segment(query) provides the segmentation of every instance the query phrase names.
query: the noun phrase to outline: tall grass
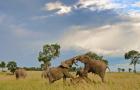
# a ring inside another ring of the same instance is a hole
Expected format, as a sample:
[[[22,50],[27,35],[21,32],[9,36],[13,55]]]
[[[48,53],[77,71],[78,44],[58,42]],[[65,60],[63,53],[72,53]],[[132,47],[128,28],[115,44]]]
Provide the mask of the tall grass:
[[[105,79],[106,81],[106,83],[102,83],[100,78],[97,75],[91,74],[89,76],[92,81],[96,81],[93,83],[88,84],[84,83],[80,83],[75,85],[71,85],[69,79],[67,80],[67,84],[63,84],[63,81],[61,80],[59,80],[54,83],[50,85],[46,79],[42,79],[41,76],[41,72],[33,72],[31,71],[27,73],[29,74],[28,75],[26,79],[15,80],[17,79],[12,75],[8,75],[4,73],[0,73],[0,90],[140,90],[140,74],[128,73],[106,73]]]

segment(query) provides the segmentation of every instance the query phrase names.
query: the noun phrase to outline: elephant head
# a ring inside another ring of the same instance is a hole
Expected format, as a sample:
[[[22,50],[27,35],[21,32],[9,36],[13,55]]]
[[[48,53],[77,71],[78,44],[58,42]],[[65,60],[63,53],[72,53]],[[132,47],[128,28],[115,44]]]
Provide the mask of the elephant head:
[[[76,64],[74,65],[79,66],[75,63],[77,63],[77,60],[75,58],[71,58],[73,59],[66,60],[63,62],[61,62],[61,66],[66,67],[64,68],[68,68],[72,67],[73,64]]]

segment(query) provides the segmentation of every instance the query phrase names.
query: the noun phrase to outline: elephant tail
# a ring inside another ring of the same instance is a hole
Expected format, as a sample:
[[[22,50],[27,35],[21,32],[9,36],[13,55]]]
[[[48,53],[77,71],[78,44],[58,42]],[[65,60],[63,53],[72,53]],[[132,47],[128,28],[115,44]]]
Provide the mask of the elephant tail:
[[[111,72],[110,68],[108,67],[110,66],[105,67],[110,71],[108,72]]]

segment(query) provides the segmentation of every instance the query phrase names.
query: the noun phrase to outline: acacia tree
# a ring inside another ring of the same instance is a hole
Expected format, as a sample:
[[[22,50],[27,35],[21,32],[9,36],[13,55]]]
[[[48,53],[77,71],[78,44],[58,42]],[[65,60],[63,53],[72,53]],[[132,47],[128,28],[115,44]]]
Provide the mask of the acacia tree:
[[[40,66],[43,71],[44,68],[44,64],[41,64]]]
[[[14,74],[15,71],[17,67],[17,65],[15,61],[10,61],[9,63],[8,61],[7,67],[9,71],[10,69],[10,72]]]
[[[139,64],[140,59],[139,61],[140,55],[140,53],[138,51],[132,50],[126,53],[125,54],[124,56],[126,60],[131,60],[130,65],[132,65],[133,63],[134,67],[134,73],[136,73],[136,64]]]
[[[125,69],[124,68],[120,69],[123,71],[121,72],[125,72]]]
[[[128,70],[130,73],[132,69],[130,68]]]
[[[122,71],[121,70],[121,68],[118,68],[118,72]]]
[[[0,64],[0,66],[2,69],[3,72],[5,70],[3,70],[6,66],[6,64],[3,60]]]
[[[100,56],[93,52],[88,52],[84,55],[87,55],[94,60],[101,60],[107,64],[108,66],[108,61],[103,58],[103,56]]]
[[[39,54],[38,58],[39,62],[43,62],[45,67],[43,68],[46,69],[51,65],[50,61],[55,58],[59,56],[60,52],[60,45],[56,44],[47,44],[43,46],[43,51],[40,51]]]

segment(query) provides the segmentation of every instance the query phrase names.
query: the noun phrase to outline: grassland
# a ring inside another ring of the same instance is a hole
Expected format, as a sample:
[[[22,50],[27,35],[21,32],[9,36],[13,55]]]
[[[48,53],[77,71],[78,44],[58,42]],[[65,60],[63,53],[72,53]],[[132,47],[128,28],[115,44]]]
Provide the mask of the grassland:
[[[80,83],[76,85],[69,85],[70,83],[68,79],[67,81],[67,85],[63,84],[63,81],[61,80],[57,81],[54,83],[50,85],[49,85],[47,80],[41,78],[41,72],[29,71],[28,74],[27,78],[25,79],[16,80],[14,76],[12,75],[8,75],[5,73],[0,73],[0,90],[140,90],[140,74],[128,73],[106,73],[106,78],[105,76],[106,83],[101,83],[101,82],[100,78],[96,75],[94,75],[90,74],[89,76],[93,81],[94,79],[95,83],[88,84],[84,83]]]

